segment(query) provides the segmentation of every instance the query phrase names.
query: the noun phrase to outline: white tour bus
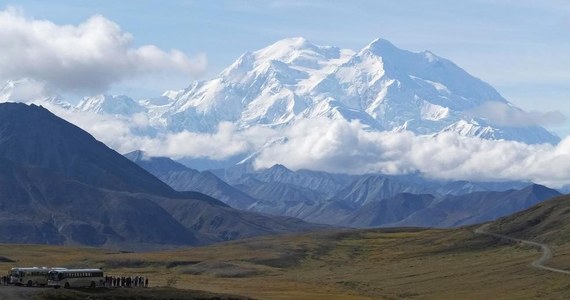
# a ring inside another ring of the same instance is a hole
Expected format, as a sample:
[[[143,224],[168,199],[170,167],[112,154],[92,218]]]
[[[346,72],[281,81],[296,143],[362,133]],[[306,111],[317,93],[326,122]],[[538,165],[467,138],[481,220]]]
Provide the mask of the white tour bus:
[[[35,267],[25,267],[21,268],[17,267],[10,270],[9,279],[10,284],[30,286],[43,286],[47,285],[48,281],[48,273],[52,270],[59,270],[63,268],[51,268],[41,267],[43,268]]]
[[[48,286],[51,286],[55,288],[63,287],[66,288],[70,288],[91,287],[93,288],[105,285],[104,284],[104,272],[100,269],[54,269],[49,272],[48,277]]]

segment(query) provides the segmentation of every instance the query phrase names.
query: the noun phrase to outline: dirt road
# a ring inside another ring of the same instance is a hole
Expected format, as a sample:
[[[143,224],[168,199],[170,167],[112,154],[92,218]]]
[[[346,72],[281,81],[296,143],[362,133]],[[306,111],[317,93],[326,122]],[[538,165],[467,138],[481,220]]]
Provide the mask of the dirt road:
[[[547,244],[539,243],[531,241],[519,239],[500,234],[494,233],[487,231],[490,224],[485,224],[473,231],[477,234],[481,234],[496,237],[496,238],[508,240],[523,244],[524,244],[539,248],[541,249],[542,253],[541,257],[531,263],[533,267],[553,272],[561,273],[570,275],[570,271],[566,270],[549,267],[544,265],[552,258],[552,252],[550,248]]]

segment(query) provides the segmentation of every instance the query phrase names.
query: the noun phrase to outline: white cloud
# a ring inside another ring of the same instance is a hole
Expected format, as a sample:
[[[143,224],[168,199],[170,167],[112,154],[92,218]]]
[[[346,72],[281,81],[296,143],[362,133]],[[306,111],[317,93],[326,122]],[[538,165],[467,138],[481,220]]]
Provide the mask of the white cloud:
[[[106,89],[112,84],[122,80],[152,73],[171,72],[191,77],[195,76],[204,71],[206,66],[206,58],[203,54],[191,58],[177,50],[165,51],[153,45],[138,47],[132,47],[133,36],[121,29],[119,25],[99,15],[94,16],[78,25],[58,25],[46,20],[36,20],[25,17],[22,12],[14,8],[9,8],[0,12],[0,79],[7,80],[30,78],[64,90],[81,90],[98,91]]]
[[[136,114],[131,117],[116,116],[78,111],[72,111],[44,102],[38,102],[60,117],[80,127],[110,147],[121,153],[125,153],[135,150],[143,150],[153,156],[166,156],[175,158],[188,157],[202,157],[217,160],[222,160],[238,154],[251,152],[263,145],[267,139],[270,139],[280,132],[262,127],[253,127],[246,130],[238,131],[233,123],[221,121],[216,132],[211,134],[184,131],[176,133],[163,133],[153,134],[154,130],[150,125],[146,114]]]
[[[27,79],[22,80],[12,81],[1,87],[0,85],[0,101],[4,102],[9,101],[13,101],[30,102],[35,100],[40,99],[46,98],[49,93],[46,90],[45,83]]]
[[[223,122],[219,124],[218,131],[212,134],[198,133],[185,131],[177,133],[172,133],[161,135],[157,138],[143,138],[140,142],[140,148],[154,156],[166,156],[178,158],[187,156],[192,157],[206,157],[215,160],[222,160],[238,154],[245,153],[253,151],[260,146],[261,141],[275,133],[270,130],[265,130],[262,128],[253,128],[243,131],[237,131],[235,125],[229,122]]]
[[[282,164],[293,169],[305,168],[324,171],[359,174],[380,172],[390,174],[401,174],[413,172],[419,172],[433,178],[456,180],[460,179],[473,180],[527,180],[556,187],[564,186],[570,176],[570,138],[565,139],[557,145],[528,145],[520,142],[487,140],[459,136],[453,133],[446,133],[435,136],[417,136],[409,132],[373,132],[365,131],[362,125],[356,122],[323,120],[304,120],[297,125],[285,130],[283,134],[287,137],[287,142],[267,148],[261,153],[256,162],[258,167],[269,167],[277,163]]]
[[[187,132],[160,134],[153,136],[138,136],[133,133],[145,126],[145,122],[88,113],[71,112],[60,108],[49,107],[56,114],[81,127],[120,153],[141,149],[153,156],[185,157],[205,157],[216,160],[223,160],[238,154],[248,154],[259,150],[255,163],[258,168],[270,167],[276,164],[282,164],[292,169],[308,169],[339,173],[361,174],[370,173],[402,174],[419,172],[430,178],[455,180],[494,181],[515,180],[532,181],[556,188],[566,185],[570,176],[570,137],[565,138],[557,145],[531,145],[510,141],[496,141],[460,136],[454,133],[444,133],[434,136],[419,136],[409,132],[369,132],[360,123],[326,119],[302,120],[287,128],[275,129],[258,126],[239,131],[231,122],[220,123],[218,131],[211,134]],[[281,141],[268,144],[267,141]]]
[[[566,117],[559,111],[541,112],[534,110],[528,112],[500,102],[487,102],[471,112],[474,116],[478,116],[486,119],[492,123],[498,125],[503,126],[522,127],[538,125],[538,126],[545,125],[551,125],[560,124],[566,121]]]

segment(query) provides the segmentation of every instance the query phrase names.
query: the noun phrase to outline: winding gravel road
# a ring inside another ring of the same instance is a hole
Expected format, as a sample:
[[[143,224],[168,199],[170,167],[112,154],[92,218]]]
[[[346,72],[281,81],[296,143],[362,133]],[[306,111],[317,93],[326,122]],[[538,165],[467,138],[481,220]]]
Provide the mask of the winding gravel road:
[[[550,248],[547,244],[539,243],[531,241],[519,239],[500,234],[494,233],[487,231],[490,224],[485,224],[473,231],[477,234],[487,235],[501,239],[503,239],[540,248],[542,252],[542,256],[530,264],[536,268],[559,273],[566,274],[570,275],[570,271],[566,270],[549,267],[544,265],[552,258],[552,252]]]

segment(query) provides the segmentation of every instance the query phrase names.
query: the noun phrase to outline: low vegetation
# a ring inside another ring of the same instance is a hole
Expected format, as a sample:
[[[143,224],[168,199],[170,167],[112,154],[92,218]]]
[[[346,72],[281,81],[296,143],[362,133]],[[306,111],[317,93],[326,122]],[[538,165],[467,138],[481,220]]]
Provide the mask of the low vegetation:
[[[98,289],[70,290],[48,290],[40,292],[34,296],[36,300],[79,300],[83,299],[87,300],[169,300],[173,299],[190,300],[245,300],[250,298],[244,297],[211,293],[201,291],[189,290],[184,290],[168,288],[140,289],[113,289],[102,288]]]
[[[531,298],[540,297],[563,298],[570,297],[570,277],[534,269],[528,264],[540,255],[537,249],[506,242],[472,233],[472,228],[452,230],[372,230],[344,231],[268,237],[232,242],[205,247],[189,248],[147,253],[125,253],[93,248],[80,248],[31,245],[0,245],[0,255],[14,259],[15,263],[1,262],[0,266],[6,270],[15,265],[48,265],[63,266],[86,265],[103,268],[109,275],[130,274],[150,277],[152,287],[164,287],[244,296],[259,299],[399,299],[430,298],[434,299]],[[73,294],[51,291],[44,295],[49,299],[60,299]],[[113,299],[148,299],[144,298],[124,298],[119,293]],[[570,248],[567,248],[567,259],[570,263]],[[97,299],[98,295],[93,293],[90,299]]]

